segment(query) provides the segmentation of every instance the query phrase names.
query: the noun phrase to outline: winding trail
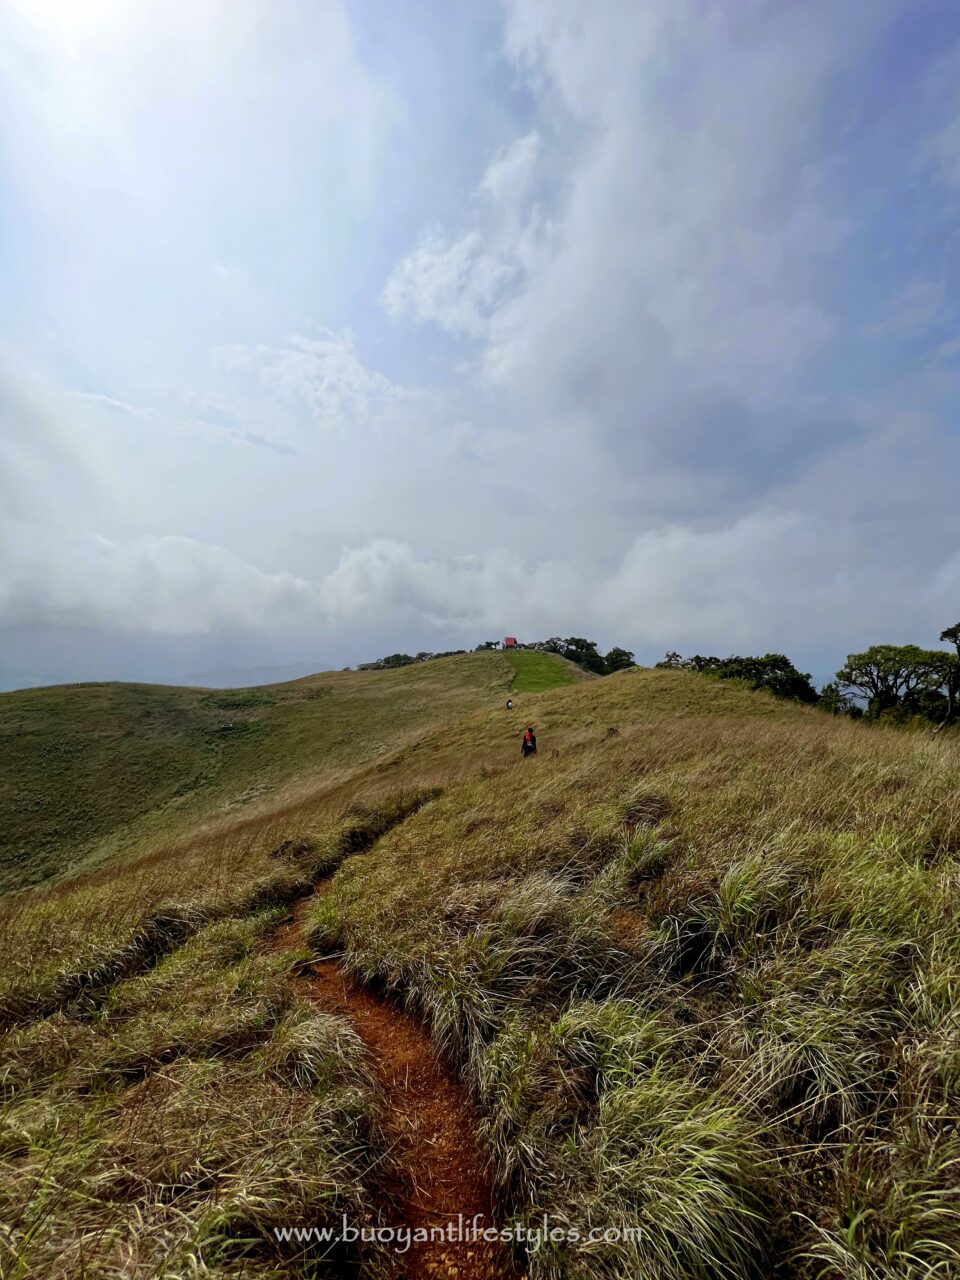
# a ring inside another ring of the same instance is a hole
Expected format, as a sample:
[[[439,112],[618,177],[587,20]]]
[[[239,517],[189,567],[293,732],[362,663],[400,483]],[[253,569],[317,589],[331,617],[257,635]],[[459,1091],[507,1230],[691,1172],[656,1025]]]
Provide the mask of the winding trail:
[[[350,978],[333,958],[322,958],[298,967],[296,981],[301,992],[325,1010],[348,1016],[370,1053],[374,1070],[386,1100],[385,1128],[391,1149],[384,1190],[384,1224],[412,1229],[444,1228],[462,1215],[467,1226],[477,1214],[481,1228],[495,1225],[492,1210],[492,1183],[478,1135],[478,1115],[470,1097],[449,1067],[440,1060],[424,1024]],[[398,1255],[403,1275],[412,1280],[504,1280],[517,1276],[504,1245],[479,1240],[460,1243],[439,1240],[412,1244],[408,1253]],[[305,944],[305,918],[316,898],[328,890],[329,880],[318,883],[314,893],[293,903],[292,917],[275,932],[271,945],[279,950],[301,950]]]

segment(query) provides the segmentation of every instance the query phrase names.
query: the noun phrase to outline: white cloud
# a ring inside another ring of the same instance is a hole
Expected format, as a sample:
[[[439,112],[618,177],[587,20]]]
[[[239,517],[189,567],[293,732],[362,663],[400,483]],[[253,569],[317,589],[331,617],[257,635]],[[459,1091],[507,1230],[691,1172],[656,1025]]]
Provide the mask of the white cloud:
[[[232,627],[259,630],[287,628],[310,614],[315,596],[310,584],[288,573],[265,573],[221,548],[183,537],[145,535],[121,544],[97,534],[20,522],[5,529],[6,552],[0,578],[0,626],[95,627],[146,634],[194,634]]]
[[[723,22],[720,10],[674,2],[622,9],[586,20],[582,7],[523,0],[510,7],[510,43],[516,59],[553,87],[570,113],[588,129],[569,161],[568,199],[556,226],[553,251],[537,265],[525,286],[493,318],[486,366],[496,383],[529,399],[533,390],[555,410],[566,404],[627,418],[634,416],[637,393],[674,400],[692,386],[721,387],[754,403],[787,394],[795,374],[832,333],[834,322],[821,306],[815,284],[823,263],[843,234],[843,221],[830,209],[822,174],[808,159],[816,140],[819,104],[832,53],[815,14],[790,23],[792,42],[774,25]],[[670,430],[669,414],[659,402],[659,430]]]
[[[326,429],[342,432],[354,428],[389,426],[427,400],[423,394],[404,388],[362,363],[351,335],[326,332],[318,337],[292,336],[279,347],[237,345],[219,348],[214,354],[216,362],[224,368],[253,374],[263,386],[276,392],[285,402],[305,405],[318,425]]]
[[[471,337],[481,337],[486,331],[490,311],[504,289],[516,277],[517,265],[495,249],[486,249],[480,232],[472,231],[452,240],[440,227],[424,231],[418,246],[398,264],[383,291],[383,303],[388,314],[395,319],[407,316],[419,322],[431,322],[444,329]]]
[[[960,191],[960,110],[957,115],[945,125],[937,137],[931,149],[932,158],[943,182],[952,189]]]
[[[501,149],[489,163],[476,190],[483,203],[477,214],[482,225],[452,237],[441,225],[425,229],[416,247],[397,264],[382,293],[382,304],[392,319],[409,318],[421,323],[429,322],[452,333],[476,339],[484,337],[499,304],[520,284],[538,250],[532,240],[548,234],[536,208],[528,206],[541,146],[540,134],[532,130]]]
[[[510,212],[520,210],[532,188],[541,147],[541,140],[538,132],[533,130],[515,140],[502,149],[486,169],[480,184],[479,191],[496,205]]]
[[[173,7],[105,0],[73,6],[58,24],[56,0],[13,0],[21,34],[0,49],[10,141],[5,172],[25,234],[0,261],[17,340],[82,395],[0,394],[0,578],[7,624],[117,627],[130,637],[256,630],[272,646],[275,634],[383,637],[394,647],[423,632],[444,647],[505,628],[532,635],[586,629],[630,645],[786,648],[924,635],[955,615],[957,514],[951,239],[957,106],[954,50],[928,97],[918,52],[899,89],[920,114],[874,112],[877,79],[895,64],[899,0],[852,11],[823,0],[792,6],[769,0],[665,0],[600,6],[584,0],[506,0],[502,49],[469,46],[464,6],[439,35],[405,14],[371,71],[358,52],[371,44],[363,5],[211,0],[182,20]],[[444,96],[417,55],[449,35],[449,64]],[[917,362],[914,339],[928,331],[931,355]]]
[[[306,642],[358,626],[369,634],[436,632],[468,644],[506,626],[527,638],[587,629],[606,643],[627,642],[649,651],[688,645],[720,651],[835,645],[838,651],[892,632],[894,641],[929,630],[953,611],[960,586],[960,555],[946,555],[926,580],[865,550],[862,536],[850,521],[770,508],[716,528],[665,527],[639,536],[605,573],[585,565],[494,551],[459,557],[421,557],[406,543],[384,538],[344,552],[334,569],[312,581],[286,572],[266,572],[219,547],[183,537],[142,536],[122,545],[95,534],[76,535],[19,525],[0,580],[0,626],[96,627],[137,633],[194,635],[224,629],[302,636]],[[885,604],[892,594],[899,602],[902,622],[890,629]]]
[[[198,433],[227,439],[235,444],[268,450],[284,456],[295,456],[300,452],[295,447],[281,439],[268,436],[244,426],[218,424],[205,419],[193,417],[187,418],[164,413],[150,406],[135,405],[99,393],[73,392],[73,398],[81,404],[104,408],[112,412],[155,425],[180,433]],[[236,411],[221,401],[217,411],[234,416]]]
[[[51,176],[41,162],[53,161],[60,170],[109,171],[115,180],[141,182],[163,176],[144,171],[144,160],[164,143],[152,133],[159,119],[182,147],[180,162],[188,165],[230,122],[230,111],[240,112],[250,126],[263,119],[263,87],[292,107],[303,102],[307,79],[311,107],[327,125],[351,123],[355,167],[347,170],[359,178],[367,159],[368,124],[385,106],[383,90],[356,56],[351,25],[343,0],[326,0],[300,15],[289,8],[282,14],[271,0],[210,0],[183,8],[146,0],[81,0],[65,5],[58,0],[7,0],[5,39],[0,47],[0,68],[21,99],[21,109],[36,129],[31,141],[45,150],[33,156],[37,179]],[[278,160],[285,154],[287,137],[266,138],[257,127],[231,144],[244,149],[247,159],[268,140]],[[299,137],[304,123],[291,112],[286,133]],[[306,38],[312,46],[308,67],[297,57]],[[11,136],[17,158],[23,138],[16,129]],[[315,114],[311,125],[316,143],[318,119]]]
[[[960,358],[960,335],[942,342],[935,350],[932,358],[937,361],[944,362],[950,362]]]
[[[778,24],[765,23],[760,12],[728,24],[719,10],[674,1],[588,13],[582,4],[518,0],[508,6],[507,48],[551,115],[550,146],[537,128],[519,136],[491,161],[478,187],[490,206],[459,233],[433,227],[397,266],[383,294],[390,315],[428,322],[484,342],[483,366],[492,385],[508,393],[528,414],[585,416],[614,430],[637,429],[638,401],[645,433],[670,433],[675,414],[695,388],[724,391],[752,405],[771,404],[792,392],[799,370],[833,335],[836,323],[821,303],[817,283],[848,225],[827,197],[827,168],[810,157],[816,154],[822,96],[839,59],[823,28],[821,8]],[[536,171],[553,195],[550,216],[534,197]]]
[[[714,528],[667,526],[639,536],[606,572],[597,573],[585,565],[548,559],[531,562],[518,555],[497,553],[447,559],[418,557],[408,545],[385,540],[344,554],[339,566],[317,586],[327,618],[406,624],[419,619],[465,637],[509,625],[529,637],[588,626],[601,635],[655,648],[694,643],[723,650],[853,643],[884,627],[888,594],[895,593],[913,627],[931,626],[952,607],[952,594],[960,587],[956,559],[943,565],[934,591],[918,582],[906,567],[865,555],[861,535],[849,521],[772,508]],[[850,573],[851,556],[859,568]]]

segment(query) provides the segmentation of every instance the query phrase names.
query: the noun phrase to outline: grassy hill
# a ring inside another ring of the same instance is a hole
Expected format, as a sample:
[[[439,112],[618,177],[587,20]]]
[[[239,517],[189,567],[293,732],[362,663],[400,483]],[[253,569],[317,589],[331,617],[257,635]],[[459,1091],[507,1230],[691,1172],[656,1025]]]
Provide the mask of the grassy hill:
[[[635,670],[593,681],[526,654],[469,656],[394,672],[319,677],[261,692],[272,703],[211,708],[209,692],[169,691],[167,728],[149,690],[134,704],[158,736],[158,763],[229,715],[259,724],[185,805],[171,799],[175,764],[155,765],[164,786],[110,799],[95,871],[14,897],[0,920],[0,1019],[7,1028],[1,1220],[20,1224],[0,1239],[0,1256],[18,1276],[324,1275],[316,1252],[277,1253],[273,1225],[383,1216],[379,1124],[387,1105],[350,1018],[310,1006],[289,975],[290,963],[327,955],[366,989],[423,1019],[476,1100],[496,1182],[498,1220],[610,1229],[611,1239],[517,1249],[517,1264],[536,1280],[797,1278],[931,1280],[952,1274],[960,1257],[960,748],[955,740],[856,724],[688,672]],[[280,955],[267,944],[290,902],[302,898],[307,949]],[[99,750],[101,774],[122,766],[129,739],[114,711]],[[355,1274],[386,1277],[395,1261],[372,1248],[349,1257]],[[316,703],[345,705],[338,728],[323,729],[307,690],[330,686]],[[519,730],[535,723],[541,754],[519,759]],[[224,804],[267,780],[277,789],[234,811]],[[65,755],[58,766],[64,796],[81,794]],[[21,730],[56,740],[57,720],[34,730],[20,701]],[[53,700],[94,690],[43,690]]]
[[[200,815],[249,807],[298,779],[353,766],[377,757],[416,733],[508,692],[514,671],[498,653],[441,660],[386,672],[331,672],[283,684],[233,690],[210,690],[129,684],[72,685],[0,694],[0,813],[0,891],[63,874],[85,859],[104,859],[195,823]],[[557,681],[569,680],[567,665],[545,655],[529,655],[541,659],[540,684],[549,686],[551,664]]]

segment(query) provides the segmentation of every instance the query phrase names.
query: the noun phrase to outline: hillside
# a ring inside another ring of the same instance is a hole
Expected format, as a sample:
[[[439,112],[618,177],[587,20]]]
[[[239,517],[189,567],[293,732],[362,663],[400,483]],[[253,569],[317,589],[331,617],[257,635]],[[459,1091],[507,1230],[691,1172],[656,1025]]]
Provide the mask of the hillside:
[[[162,833],[167,836],[207,814],[245,809],[300,778],[354,766],[377,757],[428,726],[445,721],[508,691],[517,676],[503,654],[490,653],[442,660],[386,672],[330,672],[282,684],[233,690],[210,690],[129,684],[72,685],[0,694],[0,813],[0,891],[63,874],[84,859],[102,861]],[[567,663],[532,653],[546,685],[570,680]]]
[[[637,670],[532,692],[548,668],[513,672],[502,655],[471,655],[347,684],[378,742],[358,752],[331,732],[313,778],[304,764],[305,719],[283,729],[281,702],[243,708],[270,751],[234,757],[214,783],[218,798],[242,789],[244,757],[255,780],[282,775],[290,784],[238,813],[197,806],[198,828],[135,817],[143,847],[74,880],[12,899],[0,931],[6,1096],[2,1220],[17,1224],[0,1243],[17,1276],[236,1276],[452,1274],[450,1257],[355,1243],[330,1256],[315,1241],[279,1242],[274,1229],[339,1220],[376,1224],[483,1205],[498,1223],[608,1229],[609,1240],[542,1240],[456,1261],[461,1276],[528,1274],[537,1280],[756,1277],[929,1280],[951,1274],[960,1252],[960,943],[960,750],[954,740],[859,725],[688,672]],[[519,760],[519,729],[536,724],[540,756]],[[431,1068],[425,1026],[453,1071]],[[118,803],[103,825],[112,834],[125,820]],[[100,768],[109,773],[112,749],[104,739]]]

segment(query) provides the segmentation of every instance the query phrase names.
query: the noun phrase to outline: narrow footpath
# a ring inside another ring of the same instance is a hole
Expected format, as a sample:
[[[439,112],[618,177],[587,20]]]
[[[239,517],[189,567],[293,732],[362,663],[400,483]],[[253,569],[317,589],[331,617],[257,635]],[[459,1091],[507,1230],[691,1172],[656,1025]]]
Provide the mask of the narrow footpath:
[[[471,1099],[452,1071],[439,1058],[424,1024],[346,975],[334,958],[321,958],[301,968],[296,979],[301,992],[325,1010],[348,1016],[371,1055],[374,1070],[387,1102],[385,1125],[391,1154],[385,1173],[384,1225],[427,1230],[456,1223],[460,1214],[468,1224],[478,1215],[481,1228],[497,1225],[492,1216],[492,1184],[478,1136],[478,1116]],[[480,1241],[457,1244],[439,1240],[413,1244],[407,1254],[398,1254],[404,1276],[411,1280],[502,1280],[517,1276],[504,1245]],[[291,919],[276,932],[271,945],[282,950],[303,950],[305,919],[314,901],[330,887],[327,880],[317,885],[314,893],[294,903]]]

